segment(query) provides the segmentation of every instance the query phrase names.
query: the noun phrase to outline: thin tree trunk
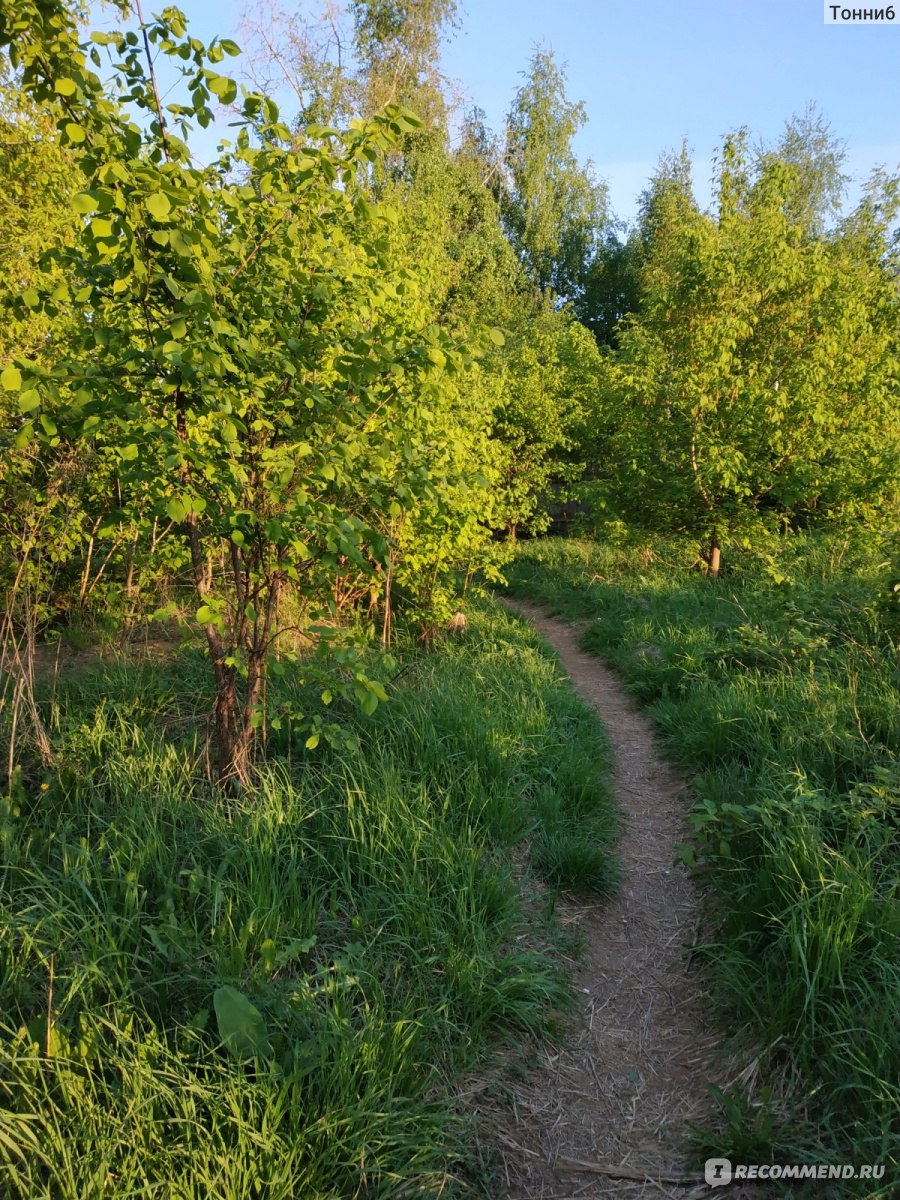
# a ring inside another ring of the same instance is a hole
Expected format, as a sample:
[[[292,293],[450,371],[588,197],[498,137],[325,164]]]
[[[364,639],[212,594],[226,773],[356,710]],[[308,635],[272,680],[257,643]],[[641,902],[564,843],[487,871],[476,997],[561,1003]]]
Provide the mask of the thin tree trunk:
[[[237,747],[238,739],[236,682],[237,670],[235,665],[226,664],[226,647],[216,625],[211,622],[203,627],[213,663],[216,692],[214,711],[214,728],[217,756],[217,778],[220,786],[227,787],[243,781]],[[208,597],[206,560],[198,526],[196,513],[192,511],[185,515],[184,522],[187,527],[191,562],[196,594],[202,602]],[[186,443],[187,437],[184,398],[179,390],[175,395],[176,413],[176,428],[179,438]],[[189,472],[186,466],[181,471],[182,484],[188,486]]]
[[[126,598],[129,602],[133,600],[135,592],[134,585],[134,579],[137,550],[139,542],[140,528],[137,527],[134,534],[129,552],[125,582],[125,594]]]
[[[265,674],[265,664],[278,600],[279,580],[277,576],[270,579],[262,622],[255,624],[252,643],[248,656],[246,690],[239,721],[236,701],[233,697],[234,731],[231,747],[231,759],[225,782],[244,784],[249,780],[252,769],[252,753],[254,729],[254,714],[262,699]],[[223,775],[220,768],[220,782]]]
[[[393,553],[391,552],[389,558],[385,579],[384,600],[384,610],[382,634],[382,642],[385,647],[389,647],[391,643],[391,623],[392,619],[391,610],[391,592],[393,561]]]
[[[88,542],[87,552],[85,562],[81,576],[79,592],[79,607],[83,608],[85,604],[88,591],[94,546],[96,533],[102,521],[102,515],[95,520],[92,526]]]
[[[708,560],[708,575],[712,578],[717,578],[719,573],[721,549],[717,531],[713,529],[710,540],[710,546]]]
[[[235,760],[236,734],[236,669],[218,658],[213,661],[216,686],[216,697],[214,711],[214,728],[217,764],[217,780],[220,786],[229,786],[238,775]]]

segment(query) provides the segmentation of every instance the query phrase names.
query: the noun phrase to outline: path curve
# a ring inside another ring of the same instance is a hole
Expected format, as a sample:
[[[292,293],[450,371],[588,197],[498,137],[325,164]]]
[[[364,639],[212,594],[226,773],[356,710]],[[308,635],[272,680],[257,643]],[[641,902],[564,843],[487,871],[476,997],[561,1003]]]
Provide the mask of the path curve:
[[[719,1039],[707,1025],[702,980],[688,962],[684,949],[697,941],[699,914],[696,890],[686,870],[676,862],[676,844],[685,839],[685,780],[660,755],[650,721],[635,705],[616,676],[601,660],[578,649],[579,629],[547,615],[537,605],[505,599],[508,609],[529,619],[555,651],[581,697],[598,711],[608,733],[613,753],[612,784],[621,814],[622,830],[617,846],[622,872],[621,893],[611,901],[590,905],[562,904],[560,919],[579,928],[587,941],[573,974],[584,1001],[583,1025],[562,1049],[543,1050],[540,1063],[514,1091],[513,1114],[497,1133],[511,1200],[542,1200],[615,1196],[692,1198],[722,1193],[722,1189],[707,1189],[700,1174],[684,1178],[680,1140],[687,1122],[702,1123],[709,1104],[708,1084],[728,1085],[728,1066],[714,1055]]]

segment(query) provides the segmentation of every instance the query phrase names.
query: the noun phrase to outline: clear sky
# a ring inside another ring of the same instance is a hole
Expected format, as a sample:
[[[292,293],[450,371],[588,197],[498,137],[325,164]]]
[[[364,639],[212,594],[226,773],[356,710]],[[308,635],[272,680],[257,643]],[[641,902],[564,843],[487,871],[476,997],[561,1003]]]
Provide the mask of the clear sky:
[[[577,140],[580,154],[593,160],[598,174],[609,182],[613,208],[624,217],[633,216],[635,200],[662,151],[679,147],[684,137],[694,152],[698,198],[705,199],[712,152],[722,134],[746,124],[757,138],[776,139],[787,119],[814,101],[847,145],[850,172],[867,174],[875,163],[895,170],[900,162],[900,26],[825,26],[823,0],[540,0],[469,0],[461,27],[445,54],[446,71],[460,81],[498,129],[535,43],[544,42],[567,67],[569,96],[586,102],[588,123]],[[858,1],[860,7],[877,7],[872,0]]]
[[[612,206],[621,217],[633,218],[636,200],[662,151],[679,147],[685,137],[694,155],[698,199],[707,201],[711,156],[722,134],[746,124],[755,138],[776,139],[786,119],[813,101],[847,145],[849,171],[863,178],[873,166],[900,167],[900,25],[825,26],[823,0],[555,0],[462,0],[460,26],[444,52],[444,69],[471,102],[485,110],[489,124],[498,132],[535,44],[549,46],[566,68],[569,97],[585,102],[589,121],[578,137],[578,154],[593,161],[598,175],[609,183]],[[243,0],[175,0],[190,19],[191,31],[206,41],[215,34],[234,37]],[[144,0],[145,14],[163,8],[163,1]],[[853,0],[860,7],[881,7],[884,0]]]

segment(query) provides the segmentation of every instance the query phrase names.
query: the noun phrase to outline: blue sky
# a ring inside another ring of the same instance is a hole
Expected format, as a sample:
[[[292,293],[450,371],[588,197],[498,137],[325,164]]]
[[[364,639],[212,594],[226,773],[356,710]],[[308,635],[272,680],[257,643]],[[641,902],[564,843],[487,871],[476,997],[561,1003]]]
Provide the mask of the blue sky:
[[[584,101],[589,119],[576,144],[580,155],[593,161],[597,174],[609,182],[612,207],[624,219],[634,216],[636,200],[662,151],[679,147],[684,137],[693,151],[698,199],[707,201],[711,155],[724,132],[747,124],[755,138],[776,139],[788,117],[814,101],[848,148],[848,169],[863,178],[876,163],[895,171],[900,163],[900,26],[825,26],[822,0],[555,0],[470,0],[462,5],[461,25],[444,52],[443,67],[469,101],[483,108],[492,127],[499,131],[534,46],[549,46],[566,67],[569,97]],[[179,0],[195,34],[207,40],[216,33],[234,38],[242,0]],[[145,0],[145,15],[164,6]]]
[[[580,155],[593,159],[598,174],[609,182],[613,208],[624,217],[633,216],[635,200],[663,150],[679,147],[684,137],[693,151],[698,197],[706,199],[711,156],[721,135],[744,124],[764,140],[776,139],[788,117],[814,101],[847,145],[850,172],[866,174],[878,162],[895,170],[900,162],[900,26],[825,26],[821,0],[538,0],[487,0],[469,4],[460,29],[445,55],[446,72],[460,81],[498,129],[535,43],[545,42],[567,66],[569,96],[585,101],[589,121],[577,140]]]

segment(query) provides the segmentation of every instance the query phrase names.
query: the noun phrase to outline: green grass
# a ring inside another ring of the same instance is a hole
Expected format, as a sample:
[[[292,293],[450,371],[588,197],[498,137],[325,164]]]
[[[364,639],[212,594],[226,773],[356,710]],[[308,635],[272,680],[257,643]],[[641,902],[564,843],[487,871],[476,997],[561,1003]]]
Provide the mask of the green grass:
[[[91,1200],[96,1197],[334,1198],[492,1194],[491,1162],[481,1163],[472,1118],[452,1104],[453,1085],[462,1072],[489,1069],[492,1052],[511,1039],[548,1036],[571,1000],[544,908],[554,886],[604,893],[611,887],[614,816],[603,776],[608,751],[601,731],[532,631],[493,604],[474,613],[469,634],[428,654],[408,653],[392,699],[368,721],[347,710],[337,716],[358,734],[359,747],[303,753],[274,744],[257,786],[235,799],[215,795],[204,780],[201,731],[209,707],[204,664],[188,654],[155,668],[115,663],[64,683],[52,716],[55,765],[45,774],[27,762],[0,811],[0,1196],[25,1200]],[[265,1021],[270,1053],[239,1062],[221,1045],[212,994],[230,984],[251,1000]],[[588,828],[590,847],[573,852],[573,830]]]
[[[704,882],[716,938],[698,950],[708,960],[721,1012],[760,1057],[773,1097],[756,1097],[739,1134],[740,1096],[723,1099],[724,1116],[732,1131],[714,1149],[739,1154],[743,1136],[784,1163],[786,1151],[823,1161],[888,1162],[896,1180],[900,1150],[900,698],[899,627],[887,604],[890,548],[873,535],[856,541],[812,535],[788,538],[760,555],[733,552],[718,582],[689,569],[696,550],[674,541],[652,544],[548,540],[525,543],[509,573],[511,590],[569,618],[587,620],[582,646],[606,657],[653,715],[669,751],[693,778],[692,845],[684,851]]]

